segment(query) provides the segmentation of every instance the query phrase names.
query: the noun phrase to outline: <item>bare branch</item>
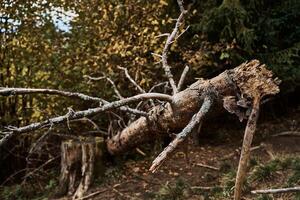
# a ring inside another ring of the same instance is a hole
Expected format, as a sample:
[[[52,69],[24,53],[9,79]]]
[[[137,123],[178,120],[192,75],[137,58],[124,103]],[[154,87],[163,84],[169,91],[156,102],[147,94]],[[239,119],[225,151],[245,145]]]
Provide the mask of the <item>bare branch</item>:
[[[162,151],[152,163],[152,166],[150,167],[150,171],[154,173],[161,165],[166,159],[170,153],[171,154],[174,151],[176,147],[184,141],[188,134],[192,132],[193,128],[202,121],[204,117],[207,113],[212,105],[213,102],[211,98],[211,97],[206,96],[204,100],[199,112],[194,115],[187,126],[178,134],[177,134],[175,139]]]
[[[37,93],[44,94],[51,94],[63,96],[68,97],[72,97],[87,101],[97,101],[103,103],[107,102],[103,99],[102,98],[89,96],[84,94],[75,92],[76,93],[59,90],[53,89],[42,89],[24,88],[8,88],[0,87],[0,95],[5,96],[15,95],[28,94],[39,94]]]
[[[135,102],[143,100],[152,99],[157,99],[165,101],[172,102],[172,97],[169,95],[157,93],[147,93],[145,94],[141,94],[123,99],[109,103],[106,104],[101,107],[94,108],[86,110],[74,112],[69,112],[65,115],[57,117],[52,118],[44,121],[31,124],[30,125],[18,128],[10,128],[9,132],[4,132],[6,133],[4,137],[0,139],[0,146],[2,145],[10,138],[14,135],[32,131],[36,130],[41,128],[48,127],[52,124],[57,124],[65,122],[69,120],[78,119],[85,117],[91,116],[105,111],[121,107],[122,106]]]
[[[256,190],[250,192],[253,194],[272,194],[283,193],[296,192],[300,192],[300,187],[293,187],[289,188],[284,188],[274,189],[260,190]]]
[[[162,58],[162,55],[160,55],[156,53],[153,53],[152,51],[151,55],[156,56],[160,58]]]
[[[54,89],[43,89],[23,88],[8,88],[0,87],[0,95],[5,96],[15,95],[28,94],[50,94],[63,96],[68,97],[77,98],[86,101],[92,101],[99,102],[103,104],[108,104],[109,102],[101,98],[87,95],[80,93],[76,93],[65,91],[58,90]],[[147,116],[147,113],[139,110],[130,108],[128,107],[123,107],[118,108],[122,111],[127,112],[140,116]]]
[[[188,30],[190,26],[186,26],[188,27],[186,28],[171,42],[171,44],[175,42],[177,40]]]
[[[123,70],[127,78],[140,92],[141,93],[146,93],[145,90],[140,87],[133,79],[129,74],[128,70],[126,69],[128,68],[121,67],[117,67],[122,70]]]
[[[219,171],[220,169],[220,168],[208,165],[200,163],[196,163],[195,165],[200,167],[207,168],[213,170]]]
[[[176,37],[178,33],[180,27],[184,18],[185,13],[188,12],[184,9],[183,4],[184,3],[180,0],[179,0],[177,1],[180,8],[181,13],[178,18],[172,32],[168,37],[163,50],[162,55],[162,62],[163,68],[167,77],[168,78],[173,91],[173,94],[176,94],[178,91],[170,69],[170,67],[167,60],[168,58],[168,51],[170,47],[171,44],[177,39]]]
[[[40,150],[40,148],[43,142],[46,140],[52,129],[53,124],[50,124],[50,126],[48,130],[36,141],[30,149],[28,155],[26,159],[28,160],[28,159],[35,151]]]
[[[122,70],[123,70],[127,78],[140,92],[140,93],[144,94],[147,92],[137,84],[136,81],[135,82],[131,76],[130,76],[128,71],[127,68],[119,67],[118,68]],[[152,99],[150,99],[150,102],[152,106],[156,106],[155,105]]]
[[[82,77],[87,78],[90,80],[95,81],[102,80],[106,78],[105,76],[97,77],[92,77],[88,75],[85,75]]]
[[[300,131],[286,131],[272,135],[272,137],[285,136],[300,136]]]
[[[148,114],[146,112],[138,110],[138,109],[129,108],[128,106],[123,106],[119,108],[121,109],[120,110],[124,112],[129,112],[138,116],[148,117]]]
[[[168,33],[163,33],[165,34],[161,34],[157,36],[154,37],[157,38],[167,36],[171,35]]]
[[[182,73],[177,87],[179,93],[179,91],[181,91],[183,85],[187,74],[189,70],[189,67],[187,66],[186,65]]]
[[[184,10],[183,1],[181,0],[177,0],[177,2],[181,12],[184,13],[186,12],[185,8]]]
[[[168,85],[168,82],[162,82],[157,84],[153,86],[152,86],[148,92],[150,93],[151,92],[155,90],[153,89],[157,89],[156,88],[164,85],[164,86]]]
[[[124,98],[120,93],[117,87],[113,81],[108,77],[105,78],[110,82],[110,83],[112,86],[114,91],[119,99],[124,99]]]

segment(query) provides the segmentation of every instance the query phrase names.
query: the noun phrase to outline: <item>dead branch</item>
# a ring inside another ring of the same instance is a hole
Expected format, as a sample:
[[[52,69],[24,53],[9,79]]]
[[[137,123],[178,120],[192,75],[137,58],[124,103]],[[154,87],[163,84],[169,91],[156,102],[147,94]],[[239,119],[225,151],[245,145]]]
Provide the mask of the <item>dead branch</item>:
[[[131,76],[130,76],[128,71],[127,68],[121,67],[117,67],[120,69],[124,71],[125,75],[130,82],[138,89],[141,94],[145,94],[147,92],[137,84],[136,81],[135,82]],[[153,107],[155,106],[155,105],[152,99],[150,99],[150,102]]]
[[[206,96],[208,97],[205,97],[204,101],[198,113],[194,115],[189,123],[180,133],[176,135],[176,137],[157,157],[152,163],[152,165],[150,168],[150,172],[155,172],[172,152],[176,149],[176,147],[184,141],[188,134],[190,134],[196,125],[200,123],[209,110],[212,105],[213,102],[211,98],[211,97]]]
[[[286,131],[272,135],[272,137],[288,136],[300,136],[300,131]]]
[[[61,156],[58,156],[54,157],[50,159],[41,165],[37,168],[33,170],[24,176],[23,179],[22,184],[24,184],[26,182],[27,178],[31,176],[38,171],[39,171],[44,167],[46,166],[53,161],[59,158]]]
[[[183,6],[183,2],[180,0],[177,1],[177,2],[180,8],[181,13],[178,18],[172,32],[168,35],[161,57],[163,68],[173,90],[173,94],[176,94],[178,91],[170,69],[170,67],[167,60],[168,59],[168,55],[167,55],[171,44],[178,38],[176,37],[179,31],[179,28],[182,24],[182,22],[187,11],[185,10]]]
[[[250,192],[253,194],[272,194],[283,193],[296,192],[300,192],[300,187],[293,187],[289,188],[281,188],[275,189],[259,190],[254,190]]]
[[[103,99],[98,97],[94,97],[86,95],[81,93],[75,92],[76,93],[59,90],[53,89],[42,89],[24,88],[10,88],[0,87],[0,95],[5,96],[15,95],[32,94],[51,94],[63,96],[68,97],[72,97],[87,101],[94,101],[103,103],[107,102]]]
[[[180,92],[184,83],[186,76],[189,70],[189,67],[187,66],[186,65],[182,73],[179,81],[178,84],[177,88],[178,92]]]
[[[168,95],[164,94],[156,93],[148,93],[144,94],[141,94],[123,99],[109,103],[105,104],[101,107],[93,108],[81,111],[74,112],[70,111],[66,114],[62,116],[52,118],[44,121],[31,124],[23,127],[17,128],[11,128],[6,132],[4,137],[0,139],[0,146],[1,146],[6,142],[14,135],[33,131],[42,128],[48,127],[53,124],[57,124],[65,122],[69,120],[78,119],[85,117],[91,116],[105,111],[121,107],[122,106],[135,102],[143,100],[152,99],[158,99],[169,102],[172,102],[172,97]]]
[[[139,86],[136,82],[136,80],[135,82],[131,76],[130,76],[128,71],[127,68],[121,67],[117,67],[120,69],[124,71],[125,75],[130,82],[141,92],[139,93],[146,93],[146,91]]]
[[[92,101],[99,102],[102,104],[108,104],[109,102],[101,98],[97,97],[95,97],[80,93],[76,92],[75,93],[71,92],[53,89],[43,89],[23,88],[10,88],[0,87],[0,95],[5,96],[15,95],[30,94],[42,94],[59,95],[61,96],[75,98],[80,99],[86,101]],[[121,110],[125,112],[129,112],[136,115],[143,116],[148,116],[145,112],[134,109],[127,107],[120,107],[120,111]]]
[[[107,81],[109,81],[112,86],[115,93],[119,99],[124,99],[124,98],[120,93],[117,87],[114,82],[115,81],[113,81],[108,77],[106,77]]]
[[[220,170],[220,168],[208,165],[200,163],[196,163],[195,165],[201,167],[213,170],[218,171]]]

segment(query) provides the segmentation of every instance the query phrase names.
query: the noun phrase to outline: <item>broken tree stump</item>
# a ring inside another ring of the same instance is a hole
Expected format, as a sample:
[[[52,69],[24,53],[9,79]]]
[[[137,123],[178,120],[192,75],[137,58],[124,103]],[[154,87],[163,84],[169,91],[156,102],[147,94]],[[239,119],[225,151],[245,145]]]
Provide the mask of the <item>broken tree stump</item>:
[[[100,174],[99,170],[103,170],[103,166],[101,158],[103,153],[103,147],[104,142],[103,138],[98,137],[94,138],[90,137],[85,137],[77,140],[72,139],[62,142],[61,147],[61,172],[59,181],[59,185],[55,193],[55,196],[58,197],[66,195],[73,196],[73,199],[81,198],[91,185],[95,174],[95,165],[98,169],[98,174]]]

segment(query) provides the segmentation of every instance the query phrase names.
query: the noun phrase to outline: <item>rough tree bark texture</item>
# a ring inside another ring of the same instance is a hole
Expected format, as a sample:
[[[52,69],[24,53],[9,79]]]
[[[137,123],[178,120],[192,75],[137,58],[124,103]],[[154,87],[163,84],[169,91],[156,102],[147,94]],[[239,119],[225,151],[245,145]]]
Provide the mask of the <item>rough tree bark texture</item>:
[[[247,98],[247,94],[243,94],[240,90],[239,86],[242,81],[252,76],[255,77],[259,74],[263,75],[261,70],[261,66],[266,70],[263,65],[260,65],[259,61],[255,60],[247,63],[244,63],[234,69],[228,70],[209,80],[199,80],[183,91],[176,94],[172,97],[172,103],[167,103],[163,106],[158,106],[154,108],[150,114],[151,115],[149,120],[144,117],[142,117],[135,121],[122,131],[108,140],[107,145],[108,151],[112,154],[116,154],[124,152],[127,150],[145,142],[156,138],[161,134],[165,134],[178,131],[185,127],[196,112],[198,112],[205,97],[203,94],[208,90],[212,88],[215,90],[218,96],[215,103],[216,104],[223,105],[223,98],[229,96],[234,96],[239,100],[242,95]]]
[[[61,147],[61,171],[58,188],[57,188],[55,196],[58,197],[62,196],[66,194],[73,196],[73,199],[77,199],[82,197],[85,192],[87,191],[91,184],[94,176],[94,165],[99,166],[99,162],[101,162],[101,160],[102,150],[103,140],[88,138],[77,140],[69,140],[62,142]],[[95,162],[97,156],[98,158],[97,162]],[[79,172],[80,170],[80,176],[78,176]]]

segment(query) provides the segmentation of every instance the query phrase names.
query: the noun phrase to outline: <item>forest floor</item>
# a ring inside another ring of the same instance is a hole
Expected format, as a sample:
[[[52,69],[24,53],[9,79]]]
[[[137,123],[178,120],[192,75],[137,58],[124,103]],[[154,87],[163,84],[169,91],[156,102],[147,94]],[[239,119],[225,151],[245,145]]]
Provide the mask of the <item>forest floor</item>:
[[[184,144],[166,161],[156,173],[148,172],[152,162],[163,149],[162,142],[147,144],[139,147],[140,152],[135,150],[114,160],[104,158],[105,170],[96,166],[96,171],[100,172],[90,190],[83,199],[96,200],[145,200],[149,199],[158,200],[178,200],[182,199],[197,200],[215,200],[232,199],[233,189],[243,135],[246,122],[241,123],[233,116],[228,114],[217,119],[204,121],[200,136],[199,144],[194,144],[192,137]],[[257,195],[251,194],[252,190],[300,186],[300,104],[299,106],[276,108],[277,109],[263,108],[259,121],[253,145],[247,179],[243,189],[244,199],[251,200],[300,200],[300,193],[289,193],[278,195]],[[33,199],[50,199],[51,194],[57,186],[59,164],[55,172],[47,186],[44,190],[38,191],[34,198],[29,196],[25,197],[16,183],[10,187],[6,187],[6,192],[0,192],[0,199],[14,200]],[[33,180],[35,184],[39,182]],[[60,198],[64,200],[69,198]]]
[[[148,171],[152,161],[161,149],[148,151],[146,149],[140,148],[147,156],[138,156],[131,159],[126,159],[122,165],[117,167],[108,166],[103,177],[98,179],[89,193],[92,197],[87,199],[101,200],[108,199],[130,199],[134,200],[143,199],[169,200],[176,199],[206,200],[213,199],[231,199],[235,178],[236,171],[239,159],[240,150],[245,123],[240,124],[235,121],[229,120],[217,119],[215,124],[210,124],[204,127],[200,137],[200,143],[196,145],[189,139],[189,145],[184,145],[166,161],[156,173],[152,173]],[[244,199],[254,199],[269,200],[273,199],[284,200],[300,200],[300,194],[262,195],[257,195],[251,194],[251,190],[277,188],[300,185],[300,107],[291,109],[287,114],[280,117],[271,117],[271,119],[264,119],[260,120],[253,145],[252,153],[247,180],[244,187]],[[266,116],[270,116],[270,113],[265,113]],[[188,154],[184,153],[188,150]]]

